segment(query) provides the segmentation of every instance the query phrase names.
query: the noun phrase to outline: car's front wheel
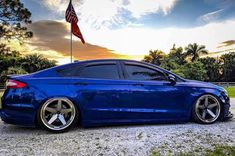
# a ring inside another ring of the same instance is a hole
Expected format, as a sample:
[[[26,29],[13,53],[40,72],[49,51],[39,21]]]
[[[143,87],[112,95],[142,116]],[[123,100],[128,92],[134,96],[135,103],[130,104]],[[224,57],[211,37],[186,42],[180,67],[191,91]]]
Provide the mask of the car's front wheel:
[[[208,94],[207,94],[198,98],[195,104],[194,105],[193,109],[192,116],[194,120],[195,121],[199,123],[208,124],[214,123],[220,116],[221,112],[221,105],[219,101],[215,96]]]
[[[69,99],[65,98],[52,98],[48,100],[40,107],[40,108],[37,115],[37,118],[40,125],[47,130],[58,133],[67,131],[68,130],[78,121],[78,112],[76,107]]]

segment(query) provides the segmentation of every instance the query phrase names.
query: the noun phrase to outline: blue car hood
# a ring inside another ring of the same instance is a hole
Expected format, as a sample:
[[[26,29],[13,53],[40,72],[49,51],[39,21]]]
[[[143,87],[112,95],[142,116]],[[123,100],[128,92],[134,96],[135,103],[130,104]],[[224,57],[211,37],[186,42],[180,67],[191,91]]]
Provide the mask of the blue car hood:
[[[203,87],[216,89],[224,91],[223,90],[225,89],[222,87],[217,85],[207,82],[192,80],[187,80],[186,78],[185,82],[186,81],[188,85],[198,87]]]

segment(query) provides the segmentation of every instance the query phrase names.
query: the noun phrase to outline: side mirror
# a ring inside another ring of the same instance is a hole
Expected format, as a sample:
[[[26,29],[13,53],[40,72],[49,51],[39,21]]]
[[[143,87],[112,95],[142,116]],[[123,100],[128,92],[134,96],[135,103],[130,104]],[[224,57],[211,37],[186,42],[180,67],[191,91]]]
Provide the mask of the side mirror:
[[[168,76],[168,80],[173,84],[177,83],[176,82],[176,77],[174,75],[170,74]]]

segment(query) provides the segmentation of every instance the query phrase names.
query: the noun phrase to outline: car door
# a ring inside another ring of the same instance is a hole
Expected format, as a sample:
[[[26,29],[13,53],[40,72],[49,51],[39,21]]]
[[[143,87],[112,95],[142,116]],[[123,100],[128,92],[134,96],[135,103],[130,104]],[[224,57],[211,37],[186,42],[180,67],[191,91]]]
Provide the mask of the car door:
[[[186,100],[187,94],[181,85],[181,82],[176,82],[176,84],[172,84],[172,83],[168,81],[168,78],[164,71],[159,68],[157,68],[140,63],[128,61],[122,62],[122,67],[125,74],[125,79],[129,84],[129,88],[131,91],[132,104],[131,108],[132,112],[131,115],[135,117],[135,119],[144,121],[149,120],[156,120],[160,121],[173,120],[181,118],[182,119],[187,116],[186,111],[187,113],[188,107]]]
[[[125,87],[122,80],[123,76],[120,74],[120,70],[119,63],[115,61],[100,61],[102,62],[88,63],[84,64],[82,68],[79,71],[78,75],[71,79],[73,85],[71,90],[75,90],[75,97],[79,104],[80,104],[80,108],[82,113],[83,121],[90,123],[109,122],[121,122],[124,120],[126,120],[129,114],[130,110],[131,99],[126,98],[130,96],[130,92]]]

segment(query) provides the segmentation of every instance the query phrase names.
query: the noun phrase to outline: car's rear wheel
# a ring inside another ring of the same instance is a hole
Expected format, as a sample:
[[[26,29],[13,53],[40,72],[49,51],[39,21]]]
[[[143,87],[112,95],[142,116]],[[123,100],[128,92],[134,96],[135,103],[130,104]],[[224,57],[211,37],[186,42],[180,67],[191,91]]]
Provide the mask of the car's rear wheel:
[[[220,116],[221,112],[221,105],[219,101],[215,96],[208,94],[207,94],[198,98],[195,104],[194,105],[193,109],[192,116],[194,120],[195,121],[199,123],[208,124],[214,123]]]
[[[65,98],[52,98],[48,100],[47,100],[40,108],[37,115],[39,124],[44,128],[47,130],[58,133],[68,131],[78,120],[78,112],[76,107],[69,99]]]

